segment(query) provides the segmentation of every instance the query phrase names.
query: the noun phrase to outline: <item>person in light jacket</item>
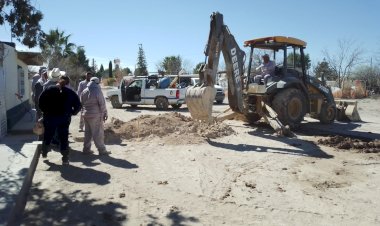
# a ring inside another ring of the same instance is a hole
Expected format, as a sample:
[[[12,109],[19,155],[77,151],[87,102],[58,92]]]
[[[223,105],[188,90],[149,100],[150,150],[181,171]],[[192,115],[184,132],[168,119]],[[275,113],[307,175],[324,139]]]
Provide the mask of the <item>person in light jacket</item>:
[[[96,148],[98,149],[99,155],[107,155],[111,153],[106,149],[104,142],[104,126],[103,124],[108,118],[105,100],[101,89],[99,85],[99,79],[96,77],[92,77],[87,85],[87,88],[84,89],[80,96],[81,104],[82,102],[84,125],[85,123],[85,131],[83,153],[86,154],[92,154],[91,147],[91,141],[93,138]]]
[[[87,72],[84,80],[79,83],[77,91],[77,95],[80,97],[84,89],[87,88],[88,82],[89,84],[91,77],[92,79],[92,74],[91,72]],[[79,128],[78,130],[79,132],[83,132],[84,127],[83,112],[82,110],[80,116]]]

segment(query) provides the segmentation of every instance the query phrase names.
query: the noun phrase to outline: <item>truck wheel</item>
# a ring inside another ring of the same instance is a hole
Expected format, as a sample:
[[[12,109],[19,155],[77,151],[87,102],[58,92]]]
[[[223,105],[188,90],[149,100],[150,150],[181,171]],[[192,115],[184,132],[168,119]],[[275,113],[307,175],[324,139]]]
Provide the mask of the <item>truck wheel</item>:
[[[332,123],[335,119],[336,115],[336,108],[335,104],[331,103],[323,103],[321,107],[320,117],[319,118],[320,122],[324,124],[328,124]]]
[[[122,106],[122,105],[119,101],[118,96],[111,96],[111,104],[113,108],[121,108]]]
[[[298,89],[294,88],[288,88],[278,93],[274,98],[272,104],[273,109],[275,110],[278,115],[279,120],[285,125],[289,125],[290,129],[296,129],[298,128],[306,113],[306,99],[302,91]]]
[[[133,108],[137,108],[138,105],[136,104],[131,104],[132,109]]]
[[[260,120],[261,118],[261,116],[259,114],[255,113],[246,113],[245,116],[248,122],[251,124]]]
[[[168,100],[164,97],[158,97],[155,102],[156,108],[160,110],[167,110],[168,108],[168,104],[169,106]]]
[[[178,109],[183,105],[181,104],[173,104],[171,105],[173,109]]]

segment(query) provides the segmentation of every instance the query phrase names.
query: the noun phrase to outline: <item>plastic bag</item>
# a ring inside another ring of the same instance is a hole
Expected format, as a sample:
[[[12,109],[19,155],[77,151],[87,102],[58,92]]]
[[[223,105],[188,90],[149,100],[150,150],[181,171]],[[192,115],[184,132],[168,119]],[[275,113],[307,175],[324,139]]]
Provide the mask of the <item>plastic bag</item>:
[[[33,133],[37,135],[40,135],[44,134],[44,129],[43,120],[41,119],[39,119],[35,124],[33,128]]]

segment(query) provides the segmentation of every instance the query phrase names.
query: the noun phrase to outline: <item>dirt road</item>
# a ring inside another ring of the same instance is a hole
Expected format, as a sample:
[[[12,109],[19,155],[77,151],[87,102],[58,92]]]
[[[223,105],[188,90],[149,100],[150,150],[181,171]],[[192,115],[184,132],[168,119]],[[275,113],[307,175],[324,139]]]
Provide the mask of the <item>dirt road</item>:
[[[169,143],[165,136],[158,137],[153,135],[125,140],[117,144],[108,144],[107,147],[112,153],[109,157],[87,156],[81,154],[82,142],[74,142],[84,135],[77,133],[78,117],[74,117],[71,126],[71,165],[66,167],[61,166],[60,156],[58,152],[49,153],[48,160],[40,159],[34,178],[23,219],[24,225],[380,225],[380,153],[358,153],[354,150],[338,150],[333,147],[317,145],[318,136],[298,134],[291,138],[274,136],[272,130],[266,126],[251,126],[239,121],[224,121],[235,132],[230,135],[211,139],[205,139],[189,144],[193,136],[179,133],[169,139],[176,142]],[[380,100],[367,99],[359,101],[359,109],[364,123],[351,124],[350,131],[361,135],[380,136],[380,120],[377,115],[380,110]],[[161,114],[152,108],[122,109],[113,109],[109,106],[110,117],[115,117],[125,122],[144,114],[156,115]],[[214,110],[215,116],[225,110],[228,105],[215,105]],[[308,119],[305,125],[309,135],[315,124],[312,119]],[[338,132],[343,128],[341,124],[337,123],[329,129]],[[181,108],[180,113],[188,116],[187,110]]]

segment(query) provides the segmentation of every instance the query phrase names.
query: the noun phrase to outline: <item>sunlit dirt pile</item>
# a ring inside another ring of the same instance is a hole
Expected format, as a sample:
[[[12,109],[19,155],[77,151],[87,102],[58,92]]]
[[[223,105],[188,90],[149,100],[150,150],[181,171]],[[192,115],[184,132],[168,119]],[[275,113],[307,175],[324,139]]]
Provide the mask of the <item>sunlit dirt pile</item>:
[[[326,145],[332,147],[334,147],[340,149],[349,150],[354,149],[358,151],[358,152],[371,153],[379,153],[380,151],[380,140],[376,140],[368,142],[362,141],[362,140],[339,136],[334,136],[324,139],[320,139],[318,140],[318,144]]]
[[[124,122],[118,119],[114,118],[111,119],[111,123],[105,124],[105,140],[115,140],[122,139],[127,140],[134,139],[143,140],[157,138],[161,139],[162,143],[179,144],[191,144],[203,142],[207,138],[216,138],[233,134],[234,132],[232,128],[224,123],[218,122],[211,124],[194,121],[189,117],[188,117],[176,112],[174,113],[168,113],[157,115],[142,115],[128,122]]]

